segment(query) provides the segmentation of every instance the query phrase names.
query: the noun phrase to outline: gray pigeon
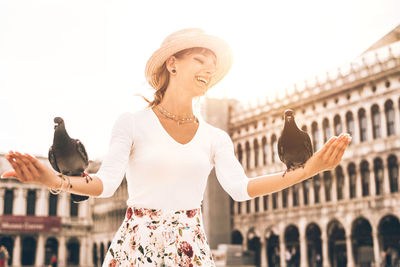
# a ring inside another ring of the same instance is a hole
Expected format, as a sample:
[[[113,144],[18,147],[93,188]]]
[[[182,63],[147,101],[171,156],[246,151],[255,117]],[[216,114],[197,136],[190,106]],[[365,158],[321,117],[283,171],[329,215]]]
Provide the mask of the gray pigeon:
[[[278,154],[281,161],[285,164],[287,168],[284,173],[282,177],[284,177],[287,171],[294,170],[300,167],[304,167],[305,162],[313,155],[313,152],[311,140],[308,134],[304,131],[298,128],[295,122],[293,112],[291,109],[287,109],[284,114],[284,127],[278,140]]]
[[[84,146],[78,139],[72,139],[68,134],[65,128],[64,120],[60,117],[55,117],[54,120],[55,125],[54,128],[55,129],[54,134],[53,143],[49,150],[48,157],[49,161],[51,165],[56,171],[61,173],[65,175],[74,176],[80,176],[85,177],[87,183],[89,182],[87,178],[92,179],[88,174],[84,172],[88,165],[88,156]],[[77,203],[88,199],[88,196],[78,195],[71,193],[71,197],[73,202]]]

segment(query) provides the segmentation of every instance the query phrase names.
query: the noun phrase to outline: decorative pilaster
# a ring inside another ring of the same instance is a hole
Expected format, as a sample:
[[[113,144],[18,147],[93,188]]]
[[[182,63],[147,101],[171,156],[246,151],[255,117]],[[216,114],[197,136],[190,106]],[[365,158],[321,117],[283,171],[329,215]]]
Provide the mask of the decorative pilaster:
[[[377,227],[375,225],[371,225],[372,227],[372,234],[373,242],[374,258],[376,263],[380,263],[381,262],[380,253],[380,248],[379,244],[378,235]]]
[[[26,190],[22,187],[21,187],[14,189],[16,192],[16,198],[14,199],[13,210],[13,215],[26,215],[27,199],[27,190]]]
[[[20,235],[16,235],[18,236],[15,236],[13,252],[12,266],[14,267],[18,267],[21,266],[21,239]]]
[[[59,237],[58,257],[58,262],[60,265],[60,267],[65,267],[66,265],[66,244],[65,237],[62,232],[61,235]]]
[[[328,239],[326,231],[326,229],[323,229],[321,234],[322,240],[322,245],[323,263],[322,267],[327,267],[331,266],[329,264],[328,247]]]
[[[45,247],[45,242],[43,234],[39,234],[38,236],[38,240],[37,244],[35,262],[35,266],[40,267],[41,267],[44,265]]]
[[[263,236],[259,239],[261,239],[261,263],[260,261],[261,267],[269,267],[267,257],[267,242],[264,236]]]
[[[299,229],[300,235],[300,267],[307,267],[307,248],[306,235],[304,227],[301,228],[303,229]]]
[[[386,160],[382,160],[383,174],[383,195],[387,195],[390,194],[390,189],[389,172],[388,165]]]
[[[350,267],[356,266],[354,264],[353,252],[352,247],[351,235],[350,228],[348,232],[346,228],[346,242],[347,260],[347,265]]]

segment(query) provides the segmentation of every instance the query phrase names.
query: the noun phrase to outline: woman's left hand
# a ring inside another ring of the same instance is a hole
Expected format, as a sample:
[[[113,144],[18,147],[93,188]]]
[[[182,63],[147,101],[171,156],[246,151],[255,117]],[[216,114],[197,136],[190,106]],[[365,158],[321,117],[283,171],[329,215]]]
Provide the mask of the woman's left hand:
[[[322,171],[332,170],[339,164],[346,149],[351,141],[351,135],[342,133],[338,137],[334,136],[330,138],[320,150],[313,154],[313,156],[308,159],[305,164],[304,168],[305,174],[307,178],[311,177]]]

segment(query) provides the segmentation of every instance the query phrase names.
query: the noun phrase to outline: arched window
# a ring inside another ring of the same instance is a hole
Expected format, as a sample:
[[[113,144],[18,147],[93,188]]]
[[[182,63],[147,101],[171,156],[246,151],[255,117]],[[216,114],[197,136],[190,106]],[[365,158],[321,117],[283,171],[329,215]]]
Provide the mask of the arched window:
[[[293,206],[299,206],[299,195],[300,183],[299,183],[292,185],[292,192],[293,202]]]
[[[367,139],[367,121],[365,111],[364,109],[360,109],[358,113],[359,126],[360,132],[360,142],[366,141]]]
[[[264,195],[263,198],[263,207],[265,211],[268,210],[268,205],[269,195]]]
[[[78,205],[79,205],[78,203],[74,203],[71,197],[70,199],[70,217],[77,217],[78,215]]]
[[[346,113],[346,122],[347,132],[352,136],[354,136],[355,131],[354,126],[354,121],[352,113],[350,111]],[[354,143],[352,142],[351,142],[350,145]]]
[[[334,135],[337,136],[342,132],[343,132],[341,121],[341,119],[339,115],[335,115],[334,120]]]
[[[248,141],[246,141],[245,145],[246,161],[246,169],[250,169],[250,145]]]
[[[302,181],[303,195],[304,205],[308,205],[309,203],[309,195],[310,183],[309,179]]]
[[[343,195],[344,183],[344,179],[343,170],[341,166],[338,166],[337,165],[335,174],[336,178],[336,184],[337,200],[341,200],[345,197]]]
[[[255,207],[255,212],[259,212],[259,197],[258,197],[254,199]]]
[[[355,164],[351,163],[348,168],[349,184],[350,198],[355,198],[356,196],[356,171]]]
[[[51,193],[49,193],[49,206],[48,215],[51,216],[56,216],[57,214],[57,207],[58,199],[58,195],[55,195]]]
[[[313,180],[314,184],[313,182],[314,190],[314,197],[315,203],[319,203],[320,201],[320,195],[321,179],[319,174],[318,174],[314,176]]]
[[[390,188],[390,192],[393,193],[398,192],[399,190],[398,186],[399,180],[398,174],[399,170],[398,171],[397,157],[393,155],[390,155],[388,158],[388,166],[389,174]]]
[[[254,148],[254,163],[255,163],[254,167],[257,168],[258,166],[259,150],[259,146],[257,138],[256,140],[255,138],[253,142]]]
[[[314,150],[315,153],[319,148],[319,135],[318,126],[316,122],[313,122],[311,127],[312,129],[312,138]]]
[[[237,146],[237,152],[238,160],[243,166],[243,161],[242,163],[243,157],[243,152],[241,144],[239,143]]]
[[[11,215],[12,213],[13,208],[14,190],[12,189],[7,189],[5,190],[4,203],[4,215]]]
[[[374,104],[371,108],[371,113],[373,132],[373,139],[376,139],[381,137],[380,125],[381,125],[379,108],[378,105]]]
[[[362,196],[367,196],[370,194],[369,191],[369,183],[370,179],[369,174],[370,176],[368,162],[366,161],[362,161],[361,164],[360,169],[361,173],[362,185]]]
[[[246,213],[249,214],[250,212],[250,200],[247,200],[246,203]]]
[[[278,192],[274,192],[273,194],[272,192],[272,199],[273,209],[277,209],[278,205],[277,204]]]
[[[332,180],[332,176],[330,171],[324,171],[323,176],[324,180],[325,194],[325,200],[326,202],[331,201],[331,194]]]
[[[36,194],[36,190],[30,190],[32,189],[28,190],[27,198],[26,203],[27,203],[27,207],[26,214],[29,215],[35,215]]]
[[[273,163],[278,162],[280,161],[279,156],[277,150],[277,142],[276,137],[277,136],[273,135],[271,141],[272,150],[271,148],[272,154],[272,161]]]
[[[267,155],[268,147],[266,138],[265,135],[262,139],[262,144],[263,160],[263,165],[265,166],[267,163]]]
[[[385,112],[386,122],[387,136],[395,135],[395,115],[393,106],[393,102],[390,100],[389,100],[385,102]]]
[[[323,143],[325,143],[331,135],[330,130],[329,121],[326,117],[323,121]]]
[[[288,203],[288,198],[289,188],[286,188],[281,191],[282,193],[282,207],[285,208],[289,205],[287,205]]]
[[[375,181],[376,195],[382,195],[383,193],[383,181],[384,177],[383,170],[383,164],[382,159],[378,158],[375,158],[374,163],[374,171]]]

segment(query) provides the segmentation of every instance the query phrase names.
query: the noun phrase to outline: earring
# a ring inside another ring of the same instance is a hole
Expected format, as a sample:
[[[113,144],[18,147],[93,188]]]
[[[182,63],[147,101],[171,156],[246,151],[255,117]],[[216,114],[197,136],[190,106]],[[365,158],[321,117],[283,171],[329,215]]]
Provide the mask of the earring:
[[[171,71],[174,75],[176,73],[176,69],[172,69],[173,70]]]

